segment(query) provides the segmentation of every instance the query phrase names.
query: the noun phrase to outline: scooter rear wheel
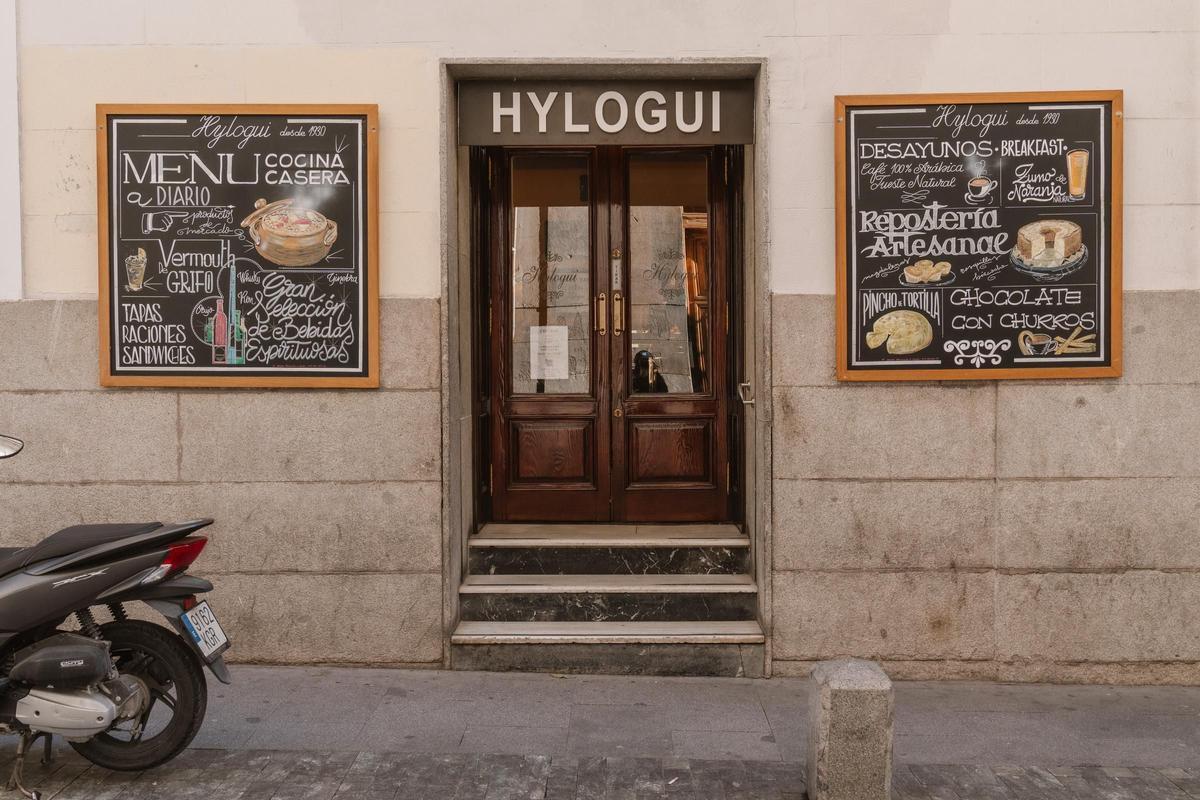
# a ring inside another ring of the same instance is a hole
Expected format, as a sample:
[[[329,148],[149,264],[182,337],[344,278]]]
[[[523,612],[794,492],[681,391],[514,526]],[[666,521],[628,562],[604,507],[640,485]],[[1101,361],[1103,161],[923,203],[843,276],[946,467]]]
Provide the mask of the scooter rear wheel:
[[[207,701],[207,687],[200,660],[175,633],[148,622],[131,620],[109,623],[101,627],[103,637],[111,642],[111,652],[121,673],[134,675],[145,683],[153,701],[139,720],[125,722],[85,742],[70,744],[84,758],[101,767],[121,771],[140,771],[160,765],[180,753],[192,740],[203,722]]]

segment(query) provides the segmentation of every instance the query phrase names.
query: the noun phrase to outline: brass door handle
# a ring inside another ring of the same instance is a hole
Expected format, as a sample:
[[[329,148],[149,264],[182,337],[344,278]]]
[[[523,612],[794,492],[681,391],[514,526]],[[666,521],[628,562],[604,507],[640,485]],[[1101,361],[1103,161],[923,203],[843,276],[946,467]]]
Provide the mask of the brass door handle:
[[[620,336],[624,328],[624,305],[622,292],[613,292],[613,332],[614,336]]]
[[[607,298],[606,293],[601,292],[596,299],[596,307],[594,321],[594,328],[601,337],[607,334]]]
[[[751,406],[755,403],[752,386],[751,382],[742,382],[738,384],[738,396],[743,405]]]

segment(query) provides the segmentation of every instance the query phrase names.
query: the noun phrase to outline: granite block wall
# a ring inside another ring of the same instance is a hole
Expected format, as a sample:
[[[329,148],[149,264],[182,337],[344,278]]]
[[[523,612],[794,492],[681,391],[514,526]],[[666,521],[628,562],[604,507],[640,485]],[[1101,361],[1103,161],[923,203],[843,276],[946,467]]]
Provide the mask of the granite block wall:
[[[1112,380],[842,386],[832,379],[832,297],[782,294],[774,297],[774,508],[772,641],[775,674],[805,674],[813,662],[842,654],[881,659],[895,677],[1073,681],[1200,682],[1200,513],[1200,357],[1163,330],[1200,315],[1198,292],[1132,292],[1126,295],[1126,376]],[[0,464],[0,546],[26,545],[57,527],[87,521],[215,517],[212,540],[196,571],[215,580],[215,603],[235,639],[237,661],[441,665],[443,642],[438,304],[436,300],[383,300],[383,389],[375,392],[102,390],[97,387],[93,301],[23,301],[0,304],[0,429],[27,439],[27,452]]]
[[[378,391],[100,389],[97,374],[96,302],[89,300],[30,300],[0,303],[0,430],[26,440],[26,449],[17,458],[0,462],[0,546],[28,545],[58,528],[82,522],[164,520],[213,517],[209,545],[193,571],[214,581],[213,604],[236,644],[229,659],[244,662],[301,662],[442,665],[441,463],[439,302],[434,299],[385,299],[381,307],[382,384]]]
[[[1200,616],[1193,613],[1200,595],[1200,353],[1178,335],[1200,312],[1200,291],[1128,292],[1125,297],[1125,376],[1114,380],[837,385],[832,372],[833,297],[777,294],[773,299],[774,431],[773,639],[776,674],[805,674],[813,661],[846,654],[882,660],[896,678],[970,677],[1006,680],[1200,682]]]

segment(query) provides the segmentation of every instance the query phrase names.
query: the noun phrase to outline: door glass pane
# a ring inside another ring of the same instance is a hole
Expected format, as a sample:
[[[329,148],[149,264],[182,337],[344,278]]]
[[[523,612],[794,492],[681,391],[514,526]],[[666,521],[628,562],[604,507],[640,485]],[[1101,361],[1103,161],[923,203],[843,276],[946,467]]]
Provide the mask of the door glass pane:
[[[551,394],[588,393],[590,387],[591,325],[589,162],[586,156],[515,156],[511,163],[512,321],[512,390],[514,394]]]
[[[709,285],[709,231],[707,155],[701,154],[637,154],[630,156],[628,185],[630,279],[628,296],[631,357],[630,393],[703,393],[708,391],[710,352]]]

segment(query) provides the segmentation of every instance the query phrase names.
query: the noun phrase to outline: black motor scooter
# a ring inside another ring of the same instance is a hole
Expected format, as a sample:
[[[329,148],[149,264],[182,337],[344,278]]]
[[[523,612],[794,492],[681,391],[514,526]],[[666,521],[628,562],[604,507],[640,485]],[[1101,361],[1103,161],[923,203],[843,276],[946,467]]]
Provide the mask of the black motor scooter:
[[[63,529],[28,548],[0,548],[0,732],[20,736],[15,764],[7,789],[18,789],[28,798],[40,797],[22,784],[23,762],[37,738],[45,739],[45,760],[50,760],[52,736],[63,736],[78,753],[95,764],[113,770],[145,770],[170,760],[190,743],[203,722],[207,700],[205,664],[222,683],[231,682],[222,655],[230,643],[207,603],[195,597],[213,589],[208,581],[185,574],[208,540],[192,534],[213,522],[206,519],[177,524],[148,523],[79,525]],[[171,628],[127,617],[126,604],[142,601],[165,617]],[[0,459],[15,456],[24,446],[20,440],[0,435]],[[73,616],[77,631],[59,628]],[[97,622],[95,608],[101,606],[106,622]]]

